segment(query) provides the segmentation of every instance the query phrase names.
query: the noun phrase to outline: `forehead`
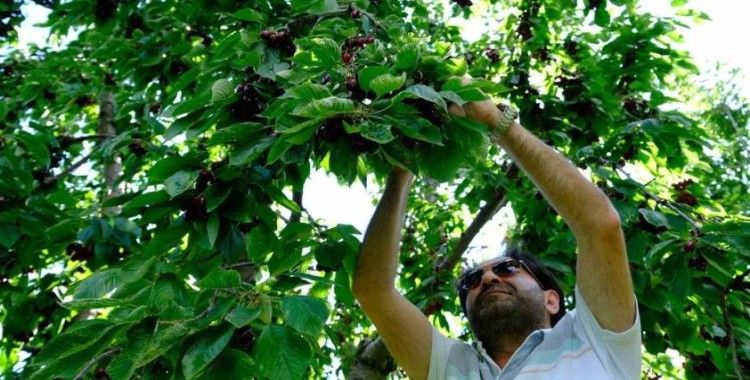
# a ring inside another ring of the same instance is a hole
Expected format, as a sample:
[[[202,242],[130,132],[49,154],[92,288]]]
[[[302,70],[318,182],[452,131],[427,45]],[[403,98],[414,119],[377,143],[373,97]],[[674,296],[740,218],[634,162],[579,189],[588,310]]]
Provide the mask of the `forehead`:
[[[500,261],[505,261],[513,258],[505,256],[499,256],[501,257],[497,257],[485,260],[477,264],[470,266],[466,267],[463,272],[469,272],[479,268],[482,268],[491,265]]]
[[[510,257],[502,256],[486,260],[482,262],[475,266],[473,267],[476,268],[485,267],[485,266],[493,264],[501,261],[505,261],[511,259]]]

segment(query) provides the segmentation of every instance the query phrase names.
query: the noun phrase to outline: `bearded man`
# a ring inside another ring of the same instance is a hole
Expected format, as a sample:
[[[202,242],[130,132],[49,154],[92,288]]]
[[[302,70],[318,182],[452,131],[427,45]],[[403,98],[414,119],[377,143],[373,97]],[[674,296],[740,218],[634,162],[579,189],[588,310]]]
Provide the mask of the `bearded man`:
[[[495,105],[486,100],[450,106],[451,113],[481,122],[489,128],[491,141],[499,145],[533,182],[551,205],[565,221],[576,238],[578,250],[576,269],[575,308],[566,313],[563,304],[564,294],[554,276],[529,253],[512,247],[499,258],[485,262],[461,275],[456,284],[462,307],[477,341],[472,345],[444,336],[431,325],[424,314],[398,292],[394,284],[397,272],[399,246],[409,188],[414,175],[396,166],[390,174],[383,194],[366,232],[354,277],[354,293],[364,311],[374,324],[392,356],[411,378],[420,379],[597,379],[640,379],[640,324],[619,216],[606,195],[582,175],[573,164],[516,122],[517,113],[511,107]]]

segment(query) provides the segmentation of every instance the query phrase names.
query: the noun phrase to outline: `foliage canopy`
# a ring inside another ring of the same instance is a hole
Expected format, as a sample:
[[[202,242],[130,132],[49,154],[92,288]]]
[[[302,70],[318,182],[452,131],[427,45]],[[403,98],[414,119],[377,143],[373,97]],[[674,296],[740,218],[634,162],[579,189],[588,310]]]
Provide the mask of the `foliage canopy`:
[[[702,16],[673,1],[681,16],[661,19],[639,11],[634,0],[495,0],[470,7],[471,1],[448,3],[417,0],[165,1],[101,0],[33,1],[52,10],[44,25],[58,38],[73,32],[74,39],[61,47],[15,48],[23,1],[11,0],[0,5],[0,39],[4,53],[0,69],[0,315],[2,326],[0,361],[4,378],[284,378],[344,376],[366,365],[382,375],[394,370],[392,363],[364,361],[373,330],[352,297],[350,283],[362,234],[350,225],[325,225],[307,214],[301,197],[312,170],[325,169],[345,184],[382,178],[395,163],[420,175],[411,197],[402,252],[400,288],[442,328],[448,328],[448,316],[462,314],[451,285],[468,242],[500,207],[511,206],[517,221],[510,234],[555,270],[569,292],[574,284],[575,243],[564,224],[496,147],[490,147],[482,125],[446,115],[446,105],[493,97],[506,99],[520,108],[522,124],[577,163],[611,197],[623,222],[644,331],[644,376],[731,377],[750,372],[750,226],[748,105],[730,81],[709,90],[693,83],[698,73],[686,53],[674,49],[680,24]],[[473,42],[463,41],[459,28],[444,21],[451,15],[487,23],[490,32]],[[663,353],[673,347],[688,360],[685,368],[674,368]],[[689,99],[695,102],[692,112],[676,106]],[[462,216],[466,210],[478,216],[471,225]],[[470,85],[462,85],[458,76],[478,78]]]

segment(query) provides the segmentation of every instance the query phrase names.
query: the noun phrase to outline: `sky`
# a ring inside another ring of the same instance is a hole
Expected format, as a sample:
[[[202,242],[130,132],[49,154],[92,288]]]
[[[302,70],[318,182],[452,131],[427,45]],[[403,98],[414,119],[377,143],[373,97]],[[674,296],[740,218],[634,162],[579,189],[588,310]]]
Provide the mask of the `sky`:
[[[708,14],[712,20],[683,29],[684,41],[679,47],[690,52],[701,71],[708,72],[718,63],[731,67],[738,67],[745,73],[741,86],[746,97],[750,99],[750,53],[742,47],[746,44],[745,38],[750,35],[750,23],[746,18],[750,11],[750,0],[694,0],[687,3],[688,7]],[[367,189],[357,182],[349,187],[343,187],[338,184],[335,178],[320,171],[315,171],[305,187],[303,205],[314,218],[331,225],[340,224],[351,224],[364,233],[368,222],[374,211],[375,205],[373,201],[380,193],[376,185],[370,184]],[[497,254],[506,229],[514,221],[511,210],[505,208],[487,224],[474,241],[469,249],[468,255],[471,261],[480,261],[488,256]],[[31,43],[45,44],[48,31],[33,25],[45,20],[48,11],[42,7],[33,4],[23,9],[26,18],[19,31],[19,45],[23,47]],[[676,13],[669,0],[641,0],[640,9],[658,16],[670,16]],[[476,40],[483,31],[472,26],[471,22],[457,21],[464,26],[463,36],[468,40]],[[470,223],[472,216],[466,214],[466,224]]]

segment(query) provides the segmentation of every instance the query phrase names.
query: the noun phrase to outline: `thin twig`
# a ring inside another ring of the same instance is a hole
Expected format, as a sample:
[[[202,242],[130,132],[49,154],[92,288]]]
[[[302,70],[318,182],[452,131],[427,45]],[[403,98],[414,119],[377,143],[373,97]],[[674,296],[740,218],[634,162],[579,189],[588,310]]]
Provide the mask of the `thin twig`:
[[[682,211],[674,205],[674,202],[666,200],[648,191],[644,185],[634,179],[617,164],[615,172],[619,174],[621,173],[628,179],[632,181],[641,186],[641,189],[646,196],[654,200],[659,204],[663,205],[672,210],[676,213],[683,218],[696,229],[700,229],[701,227],[697,222]],[[607,164],[610,164],[611,162],[605,160]]]
[[[87,140],[107,138],[109,136],[101,134],[93,134],[89,135],[74,137],[61,138],[59,143],[62,148],[65,148],[75,143],[80,142]]]
[[[114,348],[100,354],[100,355],[96,356],[87,362],[83,369],[74,377],[74,380],[82,379],[85,374],[89,371],[90,367],[102,359],[115,353],[121,350],[118,348]]]
[[[721,303],[722,309],[725,328],[727,335],[729,339],[730,350],[735,371],[737,378],[741,380],[743,379],[740,369],[740,365],[738,361],[736,344],[734,330],[729,317],[729,313],[727,305],[727,297],[728,289],[724,289],[726,290],[721,294]]]
[[[45,178],[44,183],[45,185],[53,183],[66,176],[77,169],[90,159],[95,152],[95,150],[93,150],[76,162],[59,174],[55,176]]]

